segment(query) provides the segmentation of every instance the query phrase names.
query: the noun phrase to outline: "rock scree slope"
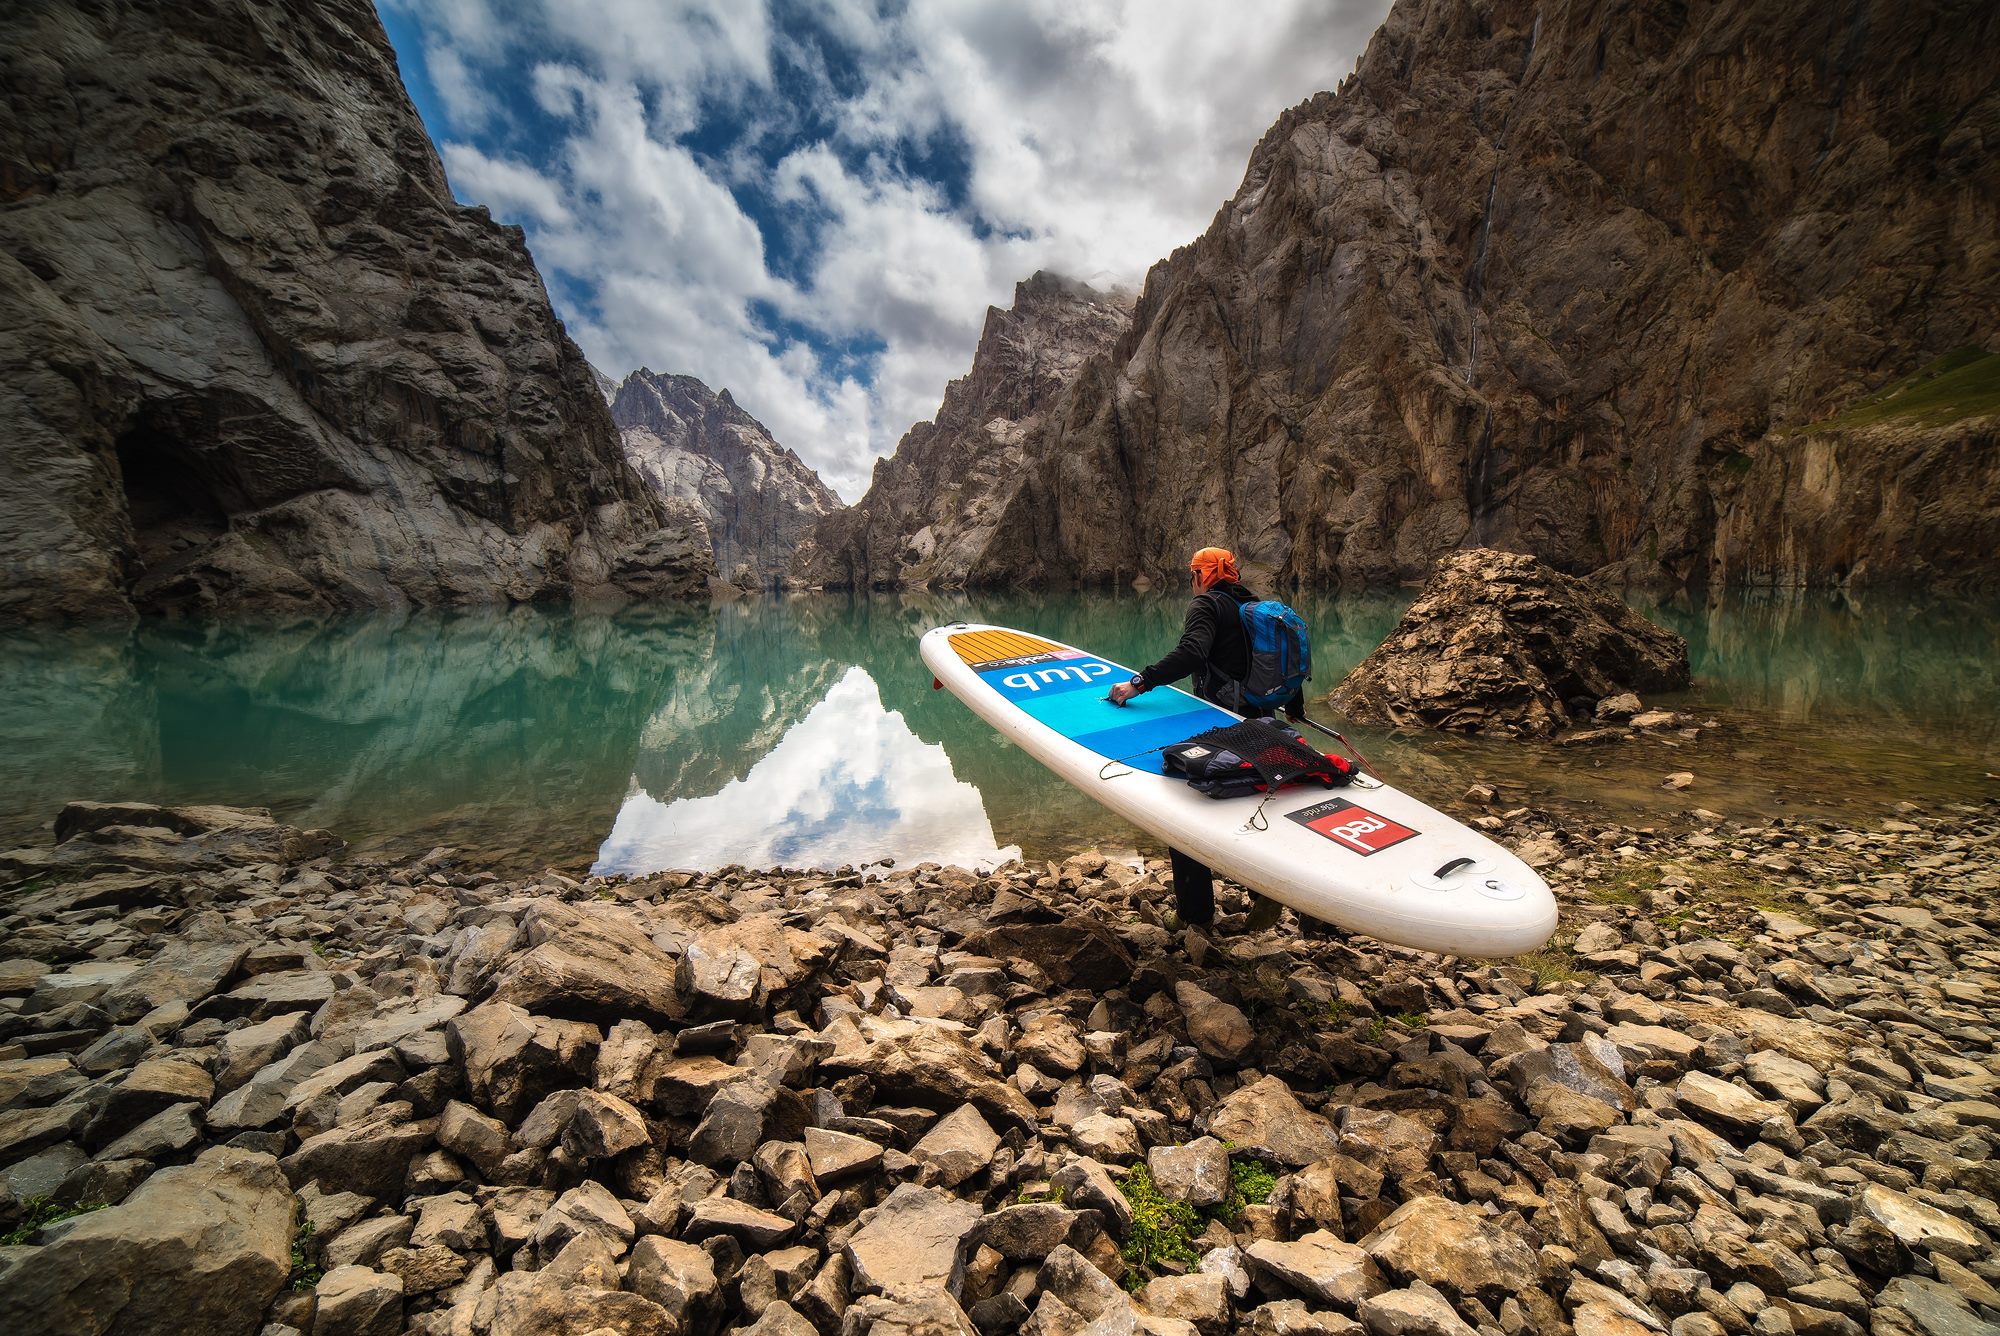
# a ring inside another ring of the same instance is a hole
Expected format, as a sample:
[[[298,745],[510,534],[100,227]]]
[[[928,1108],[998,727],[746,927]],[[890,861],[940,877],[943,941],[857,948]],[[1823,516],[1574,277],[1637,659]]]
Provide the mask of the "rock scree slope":
[[[526,600],[589,593],[705,593],[710,558],[687,513],[666,514],[627,465],[590,369],[555,317],[520,231],[455,203],[373,8],[364,1],[88,5],[40,0],[0,12],[0,561],[0,619],[13,620],[154,610],[209,612]]]
[[[503,880],[440,849],[410,863],[336,857],[339,840],[248,810],[76,802],[55,821],[57,842],[0,854],[0,1226],[0,1314],[10,1331],[186,1330],[499,1336],[602,1332],[855,1336],[978,1331],[1537,1336],[1978,1336],[2000,1320],[2000,1057],[1993,999],[2000,986],[2000,808],[1945,805],[1843,823],[1680,816],[1639,829],[1521,809],[1500,819],[1563,890],[1566,926],[1549,950],[1511,962],[1454,961],[1285,923],[1248,932],[1248,897],[1226,884],[1213,931],[1171,925],[1165,863],[1093,853],[977,874],[946,867]],[[1080,969],[1071,924],[1103,938]]]

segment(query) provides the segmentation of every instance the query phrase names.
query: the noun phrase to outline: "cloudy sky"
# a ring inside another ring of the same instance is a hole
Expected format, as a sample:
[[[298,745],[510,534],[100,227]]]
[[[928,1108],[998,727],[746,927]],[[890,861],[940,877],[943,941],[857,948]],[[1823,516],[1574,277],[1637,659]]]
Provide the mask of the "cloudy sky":
[[[1350,72],[1388,0],[989,0],[377,0],[408,84],[460,197],[523,227],[560,313],[592,362],[616,378],[637,367],[692,374],[731,393],[850,502],[863,493],[874,459],[937,407],[946,381],[968,369],[987,305],[1008,305],[1015,282],[1043,267],[1101,285],[1136,286],[1152,263],[1198,235],[1239,182],[1252,145],[1283,110]]]

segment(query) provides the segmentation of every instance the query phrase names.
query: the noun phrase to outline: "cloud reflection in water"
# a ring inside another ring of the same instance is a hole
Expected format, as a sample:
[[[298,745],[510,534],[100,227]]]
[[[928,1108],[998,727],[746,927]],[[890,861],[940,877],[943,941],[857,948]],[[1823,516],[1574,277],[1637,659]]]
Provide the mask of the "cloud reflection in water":
[[[591,870],[598,874],[638,874],[666,869],[711,870],[729,865],[831,868],[893,858],[901,864],[928,861],[982,869],[1019,857],[1018,847],[998,847],[978,789],[956,777],[943,747],[919,740],[899,714],[884,709],[876,682],[863,668],[853,667],[741,780],[732,780],[714,795],[661,802],[634,783]]]

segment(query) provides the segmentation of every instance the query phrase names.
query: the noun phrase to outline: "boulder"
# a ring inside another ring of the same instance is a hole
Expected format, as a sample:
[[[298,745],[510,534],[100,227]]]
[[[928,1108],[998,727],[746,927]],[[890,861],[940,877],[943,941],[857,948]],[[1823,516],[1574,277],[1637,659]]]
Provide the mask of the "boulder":
[[[1088,1057],[1080,1029],[1073,1020],[1058,1013],[1042,1013],[1026,1020],[1012,1047],[1018,1061],[1029,1062],[1044,1072],[1058,1076],[1067,1076],[1077,1071]]]
[[[1421,1281],[1452,1293],[1469,1296],[1516,1294],[1538,1284],[1539,1268],[1534,1248],[1515,1234],[1485,1217],[1478,1208],[1432,1196],[1416,1198],[1396,1210],[1360,1243],[1364,1251],[1392,1275]]]
[[[1426,727],[1507,736],[1549,736],[1567,727],[1569,701],[1595,702],[1629,691],[1671,691],[1687,687],[1690,673],[1686,642],[1635,613],[1613,592],[1555,570],[1524,554],[1475,549],[1450,553],[1441,559],[1424,590],[1383,642],[1337,686],[1330,697],[1335,707],[1358,722]]]
[[[1002,1141],[973,1105],[967,1103],[935,1123],[910,1150],[911,1157],[927,1167],[931,1181],[950,1189],[990,1165]]]
[[[451,1054],[464,1068],[467,1085],[475,1100],[503,1122],[513,1124],[554,1089],[582,1084],[588,1076],[601,1035],[593,1024],[532,1016],[523,1008],[500,1000],[491,1000],[451,1020],[446,1028]]]
[[[1254,1045],[1256,1036],[1247,1018],[1240,1009],[1187,981],[1178,981],[1174,987],[1174,996],[1183,1013],[1190,1040],[1204,1055],[1221,1062],[1236,1063]]]
[[[1079,1212],[1058,1201],[1013,1203],[987,1215],[968,1238],[968,1247],[984,1245],[992,1248],[1009,1261],[1041,1261],[1054,1248],[1070,1239],[1081,1218]]]
[[[226,1093],[240,1087],[271,1063],[287,1054],[310,1038],[309,1018],[293,1013],[278,1016],[228,1032],[220,1040],[220,1059],[215,1078],[216,1091]]]
[[[236,971],[251,945],[247,935],[232,935],[211,939],[171,940],[134,974],[110,989],[99,1002],[113,1022],[132,1022],[158,1007],[177,1001],[192,1007],[226,984]]]
[[[956,1297],[962,1280],[960,1244],[982,1218],[977,1205],[907,1182],[875,1208],[845,1247],[857,1290],[913,1300],[942,1290]]]
[[[1366,1298],[1389,1288],[1377,1264],[1363,1248],[1343,1241],[1336,1235],[1324,1230],[1310,1233],[1295,1241],[1256,1240],[1242,1250],[1254,1273],[1276,1280],[1286,1293],[1293,1291],[1321,1302],[1351,1308]]]
[[[931,1293],[895,1298],[864,1296],[847,1308],[839,1336],[979,1336],[979,1329],[975,1328],[955,1299],[950,1295]]]
[[[1863,1188],[1856,1202],[1857,1211],[1884,1227],[1905,1247],[1916,1253],[1937,1252],[1960,1263],[1985,1253],[1985,1247],[1978,1232],[1956,1217],[1903,1193],[1879,1184],[1870,1184]]]
[[[694,1203],[681,1232],[689,1240],[699,1240],[725,1234],[733,1236],[743,1243],[748,1251],[761,1252],[775,1247],[793,1234],[798,1226],[782,1215],[724,1196],[709,1196]]]
[[[643,1293],[577,1285],[558,1273],[513,1271],[500,1276],[495,1286],[490,1336],[684,1336],[688,1328]]]
[[[1018,958],[1034,965],[1058,986],[1101,992],[1123,986],[1131,979],[1133,963],[1129,952],[1114,933],[1094,917],[1072,916],[1055,923],[1013,923],[987,928],[968,937],[963,946],[969,952],[998,959]]]
[[[1227,1282],[1217,1274],[1162,1275],[1151,1280],[1137,1292],[1137,1302],[1147,1314],[1189,1323],[1205,1336],[1223,1336],[1230,1328],[1231,1304]]]
[[[648,931],[626,907],[537,900],[524,917],[522,928],[530,949],[510,961],[496,977],[491,1001],[517,1006],[542,1016],[611,1023],[631,1016],[654,1024],[678,1022],[687,1012],[675,986],[677,963],[654,944]]]
[[[1207,1131],[1214,1137],[1243,1148],[1263,1151],[1282,1163],[1298,1168],[1340,1150],[1339,1138],[1327,1119],[1304,1108],[1283,1079],[1269,1074],[1229,1095],[1209,1116]]]
[[[1790,1116],[1785,1105],[1761,1099],[1738,1085],[1697,1070],[1684,1074],[1675,1087],[1674,1096],[1679,1105],[1705,1121],[1739,1132],[1754,1132],[1771,1119]]]
[[[435,1138],[436,1119],[403,1122],[387,1113],[373,1114],[358,1122],[337,1126],[304,1140],[283,1162],[286,1175],[297,1187],[314,1181],[333,1189],[355,1191],[382,1201],[399,1201],[404,1194],[410,1163]]]
[[[399,1336],[403,1329],[404,1281],[398,1276],[386,1274],[361,1265],[341,1265],[327,1272],[315,1288],[315,1306],[312,1336]]]
[[[487,1177],[495,1175],[513,1147],[505,1125],[462,1102],[454,1100],[447,1103],[439,1118],[436,1136],[439,1144],[445,1149],[464,1158]]]
[[[651,1137],[641,1114],[623,1099],[591,1090],[582,1091],[562,1137],[563,1148],[580,1161],[615,1157],[640,1146],[651,1144]]]
[[[803,1133],[803,1142],[815,1180],[824,1187],[849,1178],[871,1173],[881,1165],[884,1152],[882,1147],[860,1137],[810,1126]]]
[[[694,1244],[648,1234],[633,1247],[628,1276],[630,1289],[663,1309],[680,1330],[699,1330],[719,1312],[722,1292],[710,1252]]]
[[[610,1245],[614,1257],[633,1241],[636,1230],[630,1215],[607,1188],[593,1180],[588,1180],[561,1195],[536,1224],[532,1238],[537,1254],[544,1259],[553,1258],[566,1244],[579,1235],[595,1235]]]
[[[1217,1207],[1227,1198],[1231,1185],[1231,1172],[1228,1154],[1221,1142],[1211,1136],[1204,1136],[1184,1145],[1154,1147],[1147,1152],[1147,1165],[1151,1178],[1163,1196],[1199,1209]]]
[[[112,1331],[159,1332],[254,1333],[289,1272],[295,1201],[276,1160],[267,1154],[216,1147],[190,1164],[160,1169],[122,1204],[77,1218],[54,1240],[20,1257],[0,1281],[0,1330],[61,1336]]]
[[[1034,1133],[1039,1129],[1036,1110],[1018,1088],[1000,1079],[997,1064],[958,1033],[931,1022],[865,1015],[836,1023],[827,1030],[836,1047],[820,1064],[823,1071],[858,1072],[871,1078],[882,1095],[912,1099],[931,1107],[950,1109],[971,1101],[988,1116]]]
[[[1370,1297],[1359,1308],[1361,1323],[1372,1336],[1474,1336],[1475,1329],[1459,1317],[1445,1298],[1427,1287],[1414,1286]]]

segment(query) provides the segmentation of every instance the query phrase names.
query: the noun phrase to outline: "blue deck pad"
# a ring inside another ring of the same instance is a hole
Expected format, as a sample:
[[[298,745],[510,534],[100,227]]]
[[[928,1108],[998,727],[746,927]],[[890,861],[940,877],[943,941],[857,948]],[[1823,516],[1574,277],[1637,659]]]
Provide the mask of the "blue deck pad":
[[[1005,699],[1018,704],[1081,692],[1090,692],[1101,698],[1115,683],[1129,679],[1130,671],[1116,664],[1092,656],[1081,655],[1022,665],[1003,667],[982,672],[978,675]]]
[[[1234,717],[1179,690],[1159,689],[1136,698],[1123,708],[1114,706],[1097,695],[1081,692],[1020,703],[1024,713],[1108,760],[1118,759],[1135,769],[1164,774],[1164,760],[1157,750],[1205,731],[1235,722]]]

